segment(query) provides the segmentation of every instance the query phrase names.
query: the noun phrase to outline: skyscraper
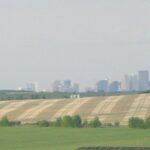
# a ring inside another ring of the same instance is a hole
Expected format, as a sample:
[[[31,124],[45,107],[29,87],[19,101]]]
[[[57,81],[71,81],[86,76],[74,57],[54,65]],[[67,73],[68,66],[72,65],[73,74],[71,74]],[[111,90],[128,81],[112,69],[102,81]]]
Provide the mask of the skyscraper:
[[[138,89],[139,86],[138,79],[137,75],[132,74],[130,77],[129,87],[129,91],[138,91],[139,87]]]
[[[109,91],[112,92],[116,92],[120,91],[120,82],[118,81],[114,81],[110,84],[109,89]]]
[[[108,83],[109,85],[108,80],[101,80],[97,83],[96,87],[97,91],[101,91],[108,92]]]
[[[71,92],[71,80],[66,80],[64,81],[63,90],[65,92]]]
[[[53,92],[62,92],[63,91],[63,87],[60,80],[57,80],[53,82],[52,88]]]
[[[124,91],[129,91],[130,89],[130,79],[129,75],[124,75],[124,77],[122,81],[121,82],[121,90]]]
[[[77,93],[79,93],[79,84],[75,83],[74,83],[72,88],[72,92]]]
[[[144,71],[139,71],[138,77],[139,81],[139,90],[142,91],[150,89],[149,88],[149,72],[146,70],[142,70]]]
[[[29,82],[31,83],[27,83],[27,91],[39,92],[38,91],[38,83],[36,82]]]

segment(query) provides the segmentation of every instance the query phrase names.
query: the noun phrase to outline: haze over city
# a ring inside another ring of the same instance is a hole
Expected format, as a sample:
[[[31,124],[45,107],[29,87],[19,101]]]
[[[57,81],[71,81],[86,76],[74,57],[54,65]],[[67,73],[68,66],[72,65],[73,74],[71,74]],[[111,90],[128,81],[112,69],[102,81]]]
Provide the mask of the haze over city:
[[[128,74],[135,73],[139,70],[150,70],[149,60],[150,52],[150,17],[150,1],[146,0],[112,0],[92,0],[73,1],[67,0],[63,1],[51,0],[4,0],[0,0],[0,64],[1,70],[0,89],[15,89],[19,86],[23,86],[28,82],[32,82],[37,81],[42,88],[48,88],[53,80],[64,80],[69,79],[80,84],[82,89],[93,84],[102,79],[121,80],[124,74]]]

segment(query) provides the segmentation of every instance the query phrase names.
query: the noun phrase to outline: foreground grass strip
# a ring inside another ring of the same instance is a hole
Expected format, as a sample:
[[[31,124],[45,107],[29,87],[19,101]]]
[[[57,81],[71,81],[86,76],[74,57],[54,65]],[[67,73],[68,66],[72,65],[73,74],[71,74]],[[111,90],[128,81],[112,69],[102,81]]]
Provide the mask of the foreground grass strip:
[[[139,129],[117,128],[80,128],[50,128],[28,127],[19,127],[9,128],[5,127],[7,128],[0,128],[0,150],[74,150],[80,147],[87,147],[104,146],[123,147],[121,146],[134,147],[150,147],[150,133],[149,135],[150,130]]]

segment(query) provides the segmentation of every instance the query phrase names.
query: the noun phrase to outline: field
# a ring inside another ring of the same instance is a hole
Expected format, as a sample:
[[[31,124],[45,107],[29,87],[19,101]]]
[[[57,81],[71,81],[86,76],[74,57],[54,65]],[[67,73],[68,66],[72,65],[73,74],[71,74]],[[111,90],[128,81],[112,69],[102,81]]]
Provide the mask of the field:
[[[27,127],[15,127],[10,128],[4,127],[6,128],[0,128],[0,150],[74,150],[79,147],[84,146],[129,146],[136,147],[134,146],[146,147],[150,147],[150,133],[149,135],[150,130],[140,129],[117,128],[85,128],[81,129],[65,128],[49,128]]]
[[[54,120],[59,117],[63,117],[65,115],[79,115],[84,119],[90,120],[94,118],[95,117],[99,117],[100,120],[104,123],[110,123],[119,122],[123,125],[127,125],[128,119],[131,117],[136,117],[144,118],[148,116],[150,116],[150,94],[133,94],[135,95],[131,95],[109,96],[91,97],[76,99],[62,99],[46,100],[42,99],[36,100],[16,100],[4,101],[0,101],[0,118],[4,117],[2,116],[6,116],[11,120],[15,120],[25,122],[35,122],[41,120]]]

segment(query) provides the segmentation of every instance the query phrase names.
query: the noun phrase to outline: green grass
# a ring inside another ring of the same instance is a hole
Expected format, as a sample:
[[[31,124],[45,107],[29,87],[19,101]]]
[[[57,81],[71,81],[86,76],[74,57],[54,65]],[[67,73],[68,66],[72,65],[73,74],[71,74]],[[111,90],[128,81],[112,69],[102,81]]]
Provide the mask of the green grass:
[[[81,129],[65,128],[50,128],[28,127],[21,127],[9,128],[5,127],[7,128],[0,128],[0,150],[74,150],[79,147],[88,146],[128,146],[136,147],[134,146],[146,147],[150,147],[150,130],[143,129],[139,129],[117,128],[85,128]]]

